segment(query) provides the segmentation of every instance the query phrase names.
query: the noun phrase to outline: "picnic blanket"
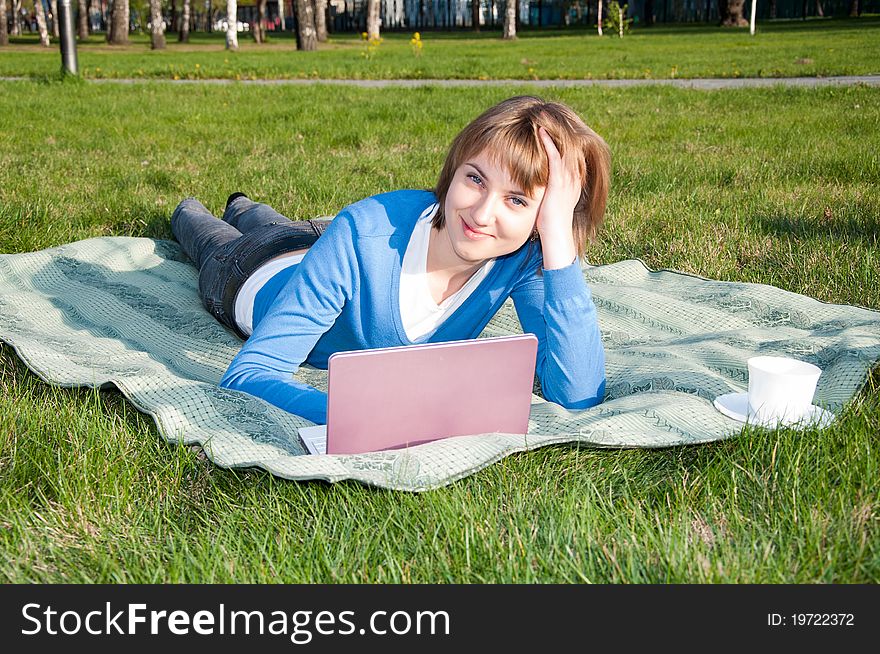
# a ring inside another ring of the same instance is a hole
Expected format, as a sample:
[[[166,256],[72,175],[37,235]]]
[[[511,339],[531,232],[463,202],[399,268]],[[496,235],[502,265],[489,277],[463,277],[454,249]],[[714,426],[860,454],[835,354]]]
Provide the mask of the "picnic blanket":
[[[242,342],[203,310],[197,294],[197,271],[174,241],[105,236],[32,253],[0,255],[0,336],[43,381],[63,386],[116,386],[138,409],[153,416],[161,436],[169,442],[201,446],[215,464],[222,467],[259,467],[286,479],[354,480],[383,488],[416,491],[439,487],[482,469],[512,453],[565,442],[604,448],[652,448],[717,441],[740,433],[742,425],[717,412],[711,401],[720,394],[747,389],[747,358],[759,354],[789,355],[822,367],[815,402],[838,413],[864,383],[880,356],[880,312],[849,306],[828,304],[765,285],[719,282],[670,271],[651,271],[637,259],[583,269],[593,291],[607,356],[607,396],[601,406],[571,412],[534,394],[528,435],[484,434],[451,438],[402,450],[356,455],[308,455],[298,435],[298,427],[312,424],[245,393],[219,388],[217,383]],[[480,335],[486,337],[516,333],[521,330],[510,300]],[[326,391],[326,371],[303,367],[296,377]]]

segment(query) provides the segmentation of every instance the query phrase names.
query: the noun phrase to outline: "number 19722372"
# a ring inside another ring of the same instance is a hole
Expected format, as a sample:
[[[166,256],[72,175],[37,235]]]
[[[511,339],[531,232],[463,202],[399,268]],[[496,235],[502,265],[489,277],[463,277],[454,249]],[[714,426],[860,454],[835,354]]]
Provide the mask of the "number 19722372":
[[[795,613],[787,615],[776,613],[771,613],[767,615],[767,626],[855,626],[854,614],[848,613]]]

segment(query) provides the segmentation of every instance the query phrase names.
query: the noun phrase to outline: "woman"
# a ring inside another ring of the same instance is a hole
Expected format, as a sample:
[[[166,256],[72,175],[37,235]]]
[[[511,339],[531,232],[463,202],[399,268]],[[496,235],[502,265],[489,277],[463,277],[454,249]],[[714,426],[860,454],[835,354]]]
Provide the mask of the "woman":
[[[524,332],[536,334],[538,342],[536,370],[546,399],[573,410],[600,403],[604,390],[604,354],[591,295],[578,262],[602,220],[609,186],[610,160],[607,145],[568,106],[531,97],[514,97],[492,107],[463,129],[453,142],[434,191],[397,191],[368,198],[346,208],[332,221],[293,222],[240,194],[231,195],[221,222],[194,199],[183,200],[172,215],[172,231],[200,270],[199,288],[204,304],[219,320],[248,339],[220,381],[222,387],[244,391],[317,423],[326,423],[327,395],[292,378],[302,362],[324,369],[333,352],[476,338],[507,298],[512,298]],[[462,392],[479,393],[462,379]]]

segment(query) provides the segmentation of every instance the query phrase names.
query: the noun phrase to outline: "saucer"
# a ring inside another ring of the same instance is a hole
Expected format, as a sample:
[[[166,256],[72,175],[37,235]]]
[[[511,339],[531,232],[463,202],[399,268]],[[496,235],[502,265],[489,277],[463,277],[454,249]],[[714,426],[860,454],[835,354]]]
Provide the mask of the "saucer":
[[[769,428],[774,428],[778,426],[794,427],[799,428],[814,427],[823,428],[828,426],[834,419],[834,414],[818,406],[814,405],[797,421],[787,424],[775,419],[759,421],[753,416],[748,414],[748,392],[724,394],[715,398],[714,403],[715,408],[728,417],[738,421]]]

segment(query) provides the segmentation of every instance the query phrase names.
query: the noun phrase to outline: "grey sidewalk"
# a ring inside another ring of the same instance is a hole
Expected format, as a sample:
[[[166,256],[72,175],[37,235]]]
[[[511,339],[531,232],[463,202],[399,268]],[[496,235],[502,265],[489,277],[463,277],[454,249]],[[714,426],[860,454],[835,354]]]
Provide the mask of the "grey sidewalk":
[[[97,83],[139,84],[147,82],[160,82],[176,84],[213,84],[218,85],[235,84],[276,85],[342,85],[372,88],[436,86],[453,87],[498,86],[518,85],[544,87],[581,87],[594,86],[605,87],[668,86],[707,90],[735,88],[770,87],[778,85],[804,87],[863,84],[873,86],[880,86],[880,74],[859,76],[805,77],[783,78],[707,78],[685,79],[629,79],[597,80],[530,80],[508,79],[499,80],[441,79],[354,80],[346,79],[268,79],[246,80],[213,79],[191,80],[149,79],[91,79],[86,81]],[[0,81],[25,81],[30,78],[18,77],[0,77]]]

